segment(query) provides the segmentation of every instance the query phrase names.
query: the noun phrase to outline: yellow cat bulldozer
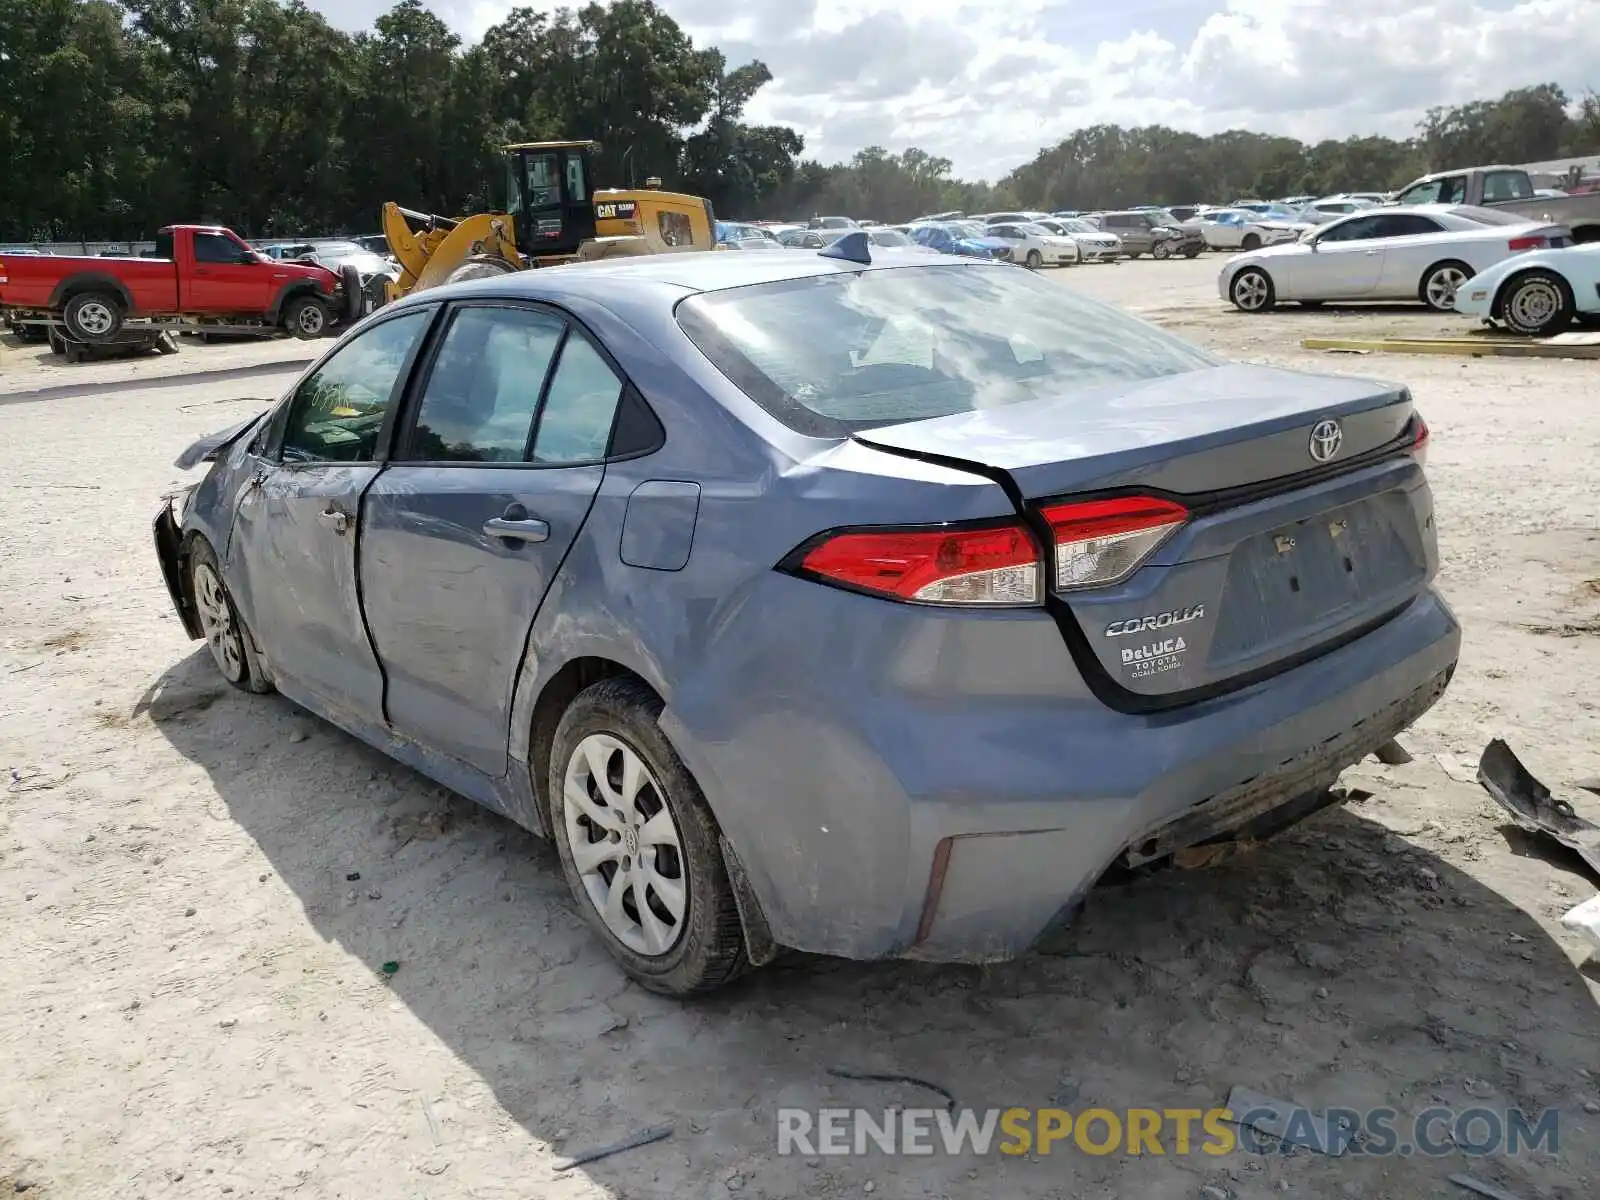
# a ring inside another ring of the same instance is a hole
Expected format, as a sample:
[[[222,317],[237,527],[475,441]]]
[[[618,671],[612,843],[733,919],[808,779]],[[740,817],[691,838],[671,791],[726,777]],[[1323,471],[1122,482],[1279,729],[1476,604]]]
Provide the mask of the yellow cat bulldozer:
[[[439,284],[544,266],[630,255],[714,250],[716,221],[708,199],[660,190],[658,180],[650,179],[644,189],[592,189],[593,141],[554,141],[505,146],[507,212],[452,218],[417,212],[390,202],[382,210],[383,234],[403,274],[388,285],[388,300]]]

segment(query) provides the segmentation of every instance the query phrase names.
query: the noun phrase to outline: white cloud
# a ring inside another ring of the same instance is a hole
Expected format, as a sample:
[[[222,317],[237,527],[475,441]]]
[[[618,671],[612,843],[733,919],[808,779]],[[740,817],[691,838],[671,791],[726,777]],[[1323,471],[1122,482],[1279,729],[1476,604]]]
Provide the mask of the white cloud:
[[[1497,96],[1514,87],[1557,81],[1573,94],[1600,80],[1600,4],[1593,0],[1269,0],[1120,0],[1113,4],[1058,0],[798,0],[658,0],[700,44],[717,44],[735,64],[758,56],[771,67],[775,80],[756,97],[746,118],[792,124],[806,136],[808,156],[835,162],[874,142],[897,151],[911,144],[950,159],[961,176],[994,179],[1085,125],[1162,123],[1203,133],[1235,127],[1290,134],[1308,140],[1368,133],[1409,134],[1426,108]],[[465,37],[475,38],[513,6],[511,0],[436,0],[434,10]],[[311,0],[336,23],[352,29],[369,24],[384,0]]]

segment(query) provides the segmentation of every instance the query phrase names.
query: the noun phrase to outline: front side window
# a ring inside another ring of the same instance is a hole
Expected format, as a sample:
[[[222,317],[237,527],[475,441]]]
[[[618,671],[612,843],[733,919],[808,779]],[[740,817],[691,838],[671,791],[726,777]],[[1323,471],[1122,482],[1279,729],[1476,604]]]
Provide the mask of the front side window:
[[[588,196],[583,157],[575,151],[566,155],[566,171],[567,203],[577,204],[585,202]]]
[[[1380,235],[1380,219],[1371,215],[1347,219],[1329,226],[1318,238],[1319,243],[1357,241],[1370,239]]]
[[[587,339],[574,332],[566,338],[541,411],[531,459],[540,464],[579,464],[604,459],[623,386],[615,371]]]
[[[811,277],[701,294],[679,304],[678,319],[687,336],[727,377],[770,413],[802,433],[841,437],[850,431],[1067,395],[1097,386],[1163,377],[1217,365],[1211,356],[1145,323],[1019,270],[955,265],[893,268]]]
[[[247,260],[245,253],[239,244],[224,235],[207,233],[195,233],[193,241],[195,258],[198,262],[212,264],[238,264]]]
[[[533,209],[556,207],[561,203],[559,182],[554,153],[529,154],[525,159],[525,195],[528,208]]]
[[[1398,203],[1414,205],[1439,202],[1445,180],[1436,179],[1415,185],[1405,190],[1398,198]]]
[[[420,309],[370,327],[342,346],[294,391],[285,423],[281,457],[286,463],[352,463],[373,461],[383,422],[413,348],[431,318],[433,309]]]
[[[549,366],[565,330],[565,323],[554,315],[530,308],[468,307],[454,314],[432,367],[403,457],[409,461],[444,462],[521,462],[525,457],[529,433]]]

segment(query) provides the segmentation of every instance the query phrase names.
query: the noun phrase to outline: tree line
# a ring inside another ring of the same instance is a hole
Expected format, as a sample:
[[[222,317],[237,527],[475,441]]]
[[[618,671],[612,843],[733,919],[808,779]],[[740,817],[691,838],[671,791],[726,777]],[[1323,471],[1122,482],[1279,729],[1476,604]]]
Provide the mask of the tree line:
[[[1553,84],[1515,90],[1497,99],[1429,111],[1413,138],[1357,137],[1308,145],[1291,138],[1238,131],[1202,136],[1158,126],[1082,128],[994,184],[956,179],[950,161],[913,147],[898,153],[873,145],[832,166],[805,157],[804,139],[792,128],[746,122],[745,109],[772,76],[764,62],[730,64],[717,48],[697,46],[652,0],[616,0],[548,13],[519,8],[468,46],[419,0],[401,0],[365,31],[346,34],[298,0],[0,0],[0,235],[4,241],[136,240],[173,221],[218,221],[253,237],[372,232],[383,200],[450,215],[489,208],[499,193],[499,146],[512,141],[586,137],[601,141],[596,173],[602,186],[630,186],[656,175],[669,187],[709,197],[720,215],[749,218],[842,213],[888,221],[940,210],[1025,207],[1091,209],[1130,203],[1195,201],[1394,187],[1431,168],[1600,152],[1600,102],[1593,93],[1574,100]]]

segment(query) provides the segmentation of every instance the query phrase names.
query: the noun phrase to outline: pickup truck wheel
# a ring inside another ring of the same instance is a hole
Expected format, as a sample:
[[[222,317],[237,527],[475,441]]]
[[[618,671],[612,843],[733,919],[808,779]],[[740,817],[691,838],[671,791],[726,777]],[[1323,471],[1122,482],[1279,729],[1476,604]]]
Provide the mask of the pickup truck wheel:
[[[284,323],[289,332],[298,339],[310,340],[322,337],[332,324],[332,315],[328,303],[317,296],[299,296],[292,300],[285,311]]]
[[[1532,336],[1549,336],[1560,332],[1573,321],[1575,310],[1574,299],[1565,279],[1551,272],[1540,270],[1531,270],[1515,276],[1506,286],[1499,303],[1499,314],[1506,327],[1516,333]]]
[[[69,332],[78,341],[91,344],[107,344],[114,340],[122,328],[124,316],[120,300],[114,295],[104,292],[84,292],[73,296],[67,303],[63,312],[63,320]]]

